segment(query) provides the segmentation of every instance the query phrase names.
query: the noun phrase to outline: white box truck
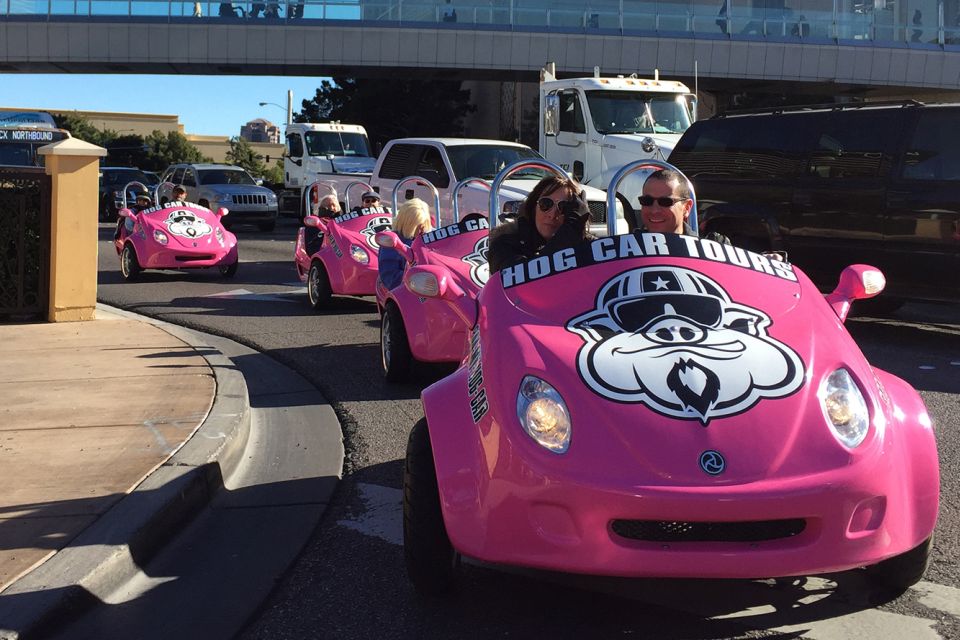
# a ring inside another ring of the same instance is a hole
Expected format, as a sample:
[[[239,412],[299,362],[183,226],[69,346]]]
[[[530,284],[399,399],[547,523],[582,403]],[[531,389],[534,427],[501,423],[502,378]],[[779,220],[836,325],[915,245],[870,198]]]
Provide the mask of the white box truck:
[[[540,118],[539,152],[547,159],[568,171],[583,184],[605,190],[618,170],[632,161],[650,158],[665,160],[684,132],[696,118],[696,98],[683,83],[659,79],[659,72],[651,80],[632,76],[601,77],[598,67],[592,77],[557,79],[554,63],[549,63],[541,69],[539,89]],[[626,178],[617,191],[632,229],[645,172],[639,172]]]

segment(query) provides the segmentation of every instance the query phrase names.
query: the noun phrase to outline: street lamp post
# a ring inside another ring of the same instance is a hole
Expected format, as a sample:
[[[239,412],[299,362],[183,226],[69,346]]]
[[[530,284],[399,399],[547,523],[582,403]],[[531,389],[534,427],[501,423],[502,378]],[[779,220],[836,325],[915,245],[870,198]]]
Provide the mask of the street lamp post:
[[[288,89],[287,98],[287,105],[285,109],[287,116],[286,123],[288,125],[292,123],[293,95],[293,91]],[[275,106],[281,109],[285,108],[280,105],[272,102],[259,102],[259,106]]]

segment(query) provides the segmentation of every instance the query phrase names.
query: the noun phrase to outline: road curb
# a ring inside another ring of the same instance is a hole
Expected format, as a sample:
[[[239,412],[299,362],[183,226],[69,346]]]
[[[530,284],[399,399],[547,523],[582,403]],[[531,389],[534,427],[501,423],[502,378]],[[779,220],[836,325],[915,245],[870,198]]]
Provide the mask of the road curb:
[[[251,411],[246,382],[239,370],[217,347],[214,336],[104,305],[97,304],[103,311],[154,325],[197,349],[214,372],[216,387],[214,400],[208,414],[192,436],[168,459],[64,548],[0,594],[0,639],[11,640],[39,637],[73,619],[100,601],[114,589],[128,580],[187,523],[208,504],[214,494],[241,462],[250,431]]]

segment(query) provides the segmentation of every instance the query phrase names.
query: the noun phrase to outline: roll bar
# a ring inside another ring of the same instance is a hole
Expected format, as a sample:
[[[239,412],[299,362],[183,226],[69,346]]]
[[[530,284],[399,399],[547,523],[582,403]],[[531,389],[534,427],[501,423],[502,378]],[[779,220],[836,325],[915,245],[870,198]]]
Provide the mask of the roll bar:
[[[440,198],[439,193],[435,186],[425,178],[418,176],[410,176],[397,182],[392,192],[392,203],[394,216],[398,211],[398,195],[402,187],[409,183],[413,183],[428,187],[434,197],[435,209],[436,213],[437,227],[442,226],[440,215]]]
[[[367,182],[358,180],[349,183],[345,189],[344,193],[345,201],[345,207],[347,211],[350,211],[350,198],[349,194],[352,187],[359,185],[365,186],[366,191],[373,191],[373,187]]]
[[[313,215],[310,204],[309,197],[310,194],[315,187],[318,189],[318,203],[320,199],[319,187],[324,186],[330,191],[330,195],[338,196],[336,189],[331,183],[317,180],[308,185],[304,190],[303,195],[303,205],[304,217],[308,215]]]
[[[150,193],[150,189],[143,183],[139,181],[131,181],[126,184],[123,189],[122,202],[122,208],[128,208],[127,197],[127,193],[129,189],[133,186],[139,186],[148,194]],[[157,204],[156,197],[157,193],[155,190],[153,203]]]
[[[490,182],[484,179],[476,177],[468,177],[456,184],[452,192],[452,204],[453,222],[456,223],[460,221],[459,202],[458,198],[461,190],[469,184],[483,184],[488,190],[492,190],[492,186]]]
[[[686,181],[690,190],[693,203],[689,218],[689,224],[695,235],[699,236],[697,205],[695,192],[691,181],[679,169],[667,162],[653,159],[635,161],[624,166],[612,177],[607,189],[607,211],[614,211],[617,203],[616,195],[618,187],[625,177],[642,169],[667,169],[675,171],[681,175]],[[608,215],[607,220],[608,235],[616,235],[616,216],[612,217]]]
[[[499,216],[498,195],[500,187],[505,180],[511,175],[523,169],[530,168],[537,168],[547,170],[562,178],[568,178],[568,174],[556,164],[544,159],[534,160],[526,159],[517,161],[501,170],[494,179],[491,188],[489,203],[489,222],[491,230],[497,225]]]

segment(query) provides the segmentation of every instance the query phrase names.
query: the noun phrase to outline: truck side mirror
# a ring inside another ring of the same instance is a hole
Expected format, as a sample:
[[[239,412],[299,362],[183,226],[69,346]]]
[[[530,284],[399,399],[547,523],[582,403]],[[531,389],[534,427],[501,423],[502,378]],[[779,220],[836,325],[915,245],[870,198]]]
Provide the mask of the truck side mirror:
[[[549,136],[553,136],[557,135],[559,116],[559,98],[556,94],[545,96],[545,109],[543,115],[543,130],[545,135]]]

